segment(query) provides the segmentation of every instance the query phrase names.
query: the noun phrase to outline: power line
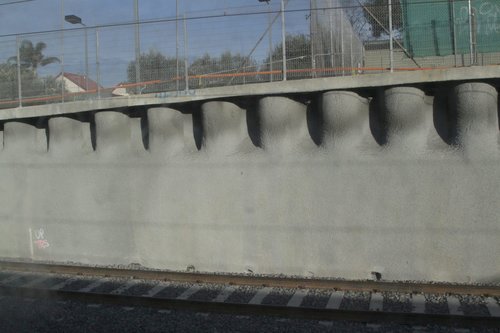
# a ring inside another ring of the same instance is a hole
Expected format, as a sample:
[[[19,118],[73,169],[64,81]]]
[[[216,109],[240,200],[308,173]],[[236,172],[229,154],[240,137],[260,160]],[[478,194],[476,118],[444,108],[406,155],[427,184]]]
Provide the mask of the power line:
[[[29,2],[36,1],[34,0],[19,0],[17,1],[12,1],[4,3],[0,3],[0,6],[15,4]]]
[[[228,13],[219,14],[194,16],[183,18],[163,18],[137,21],[130,21],[90,26],[86,28],[105,28],[112,27],[129,26],[137,24],[150,24],[170,22],[183,21],[183,20],[190,21],[210,19],[220,18],[248,16],[259,15],[278,14],[282,11],[278,10],[267,11],[269,10],[258,11],[243,13],[226,14]],[[286,9],[284,13],[294,13],[316,11],[335,10],[348,9],[363,8],[358,5],[351,5],[349,6],[339,6],[311,8],[290,9]],[[64,31],[71,31],[84,30],[84,27],[74,27],[76,28],[62,29],[56,29],[40,31],[20,33],[15,33],[0,35],[0,38],[5,37],[12,37],[22,35],[33,35],[59,32]],[[418,2],[418,5],[445,3],[449,3],[449,0],[431,0],[427,1]],[[369,5],[370,8],[380,7],[385,8],[385,5]],[[21,0],[11,3],[29,2],[36,0]],[[465,0],[455,0],[458,1],[467,1]]]

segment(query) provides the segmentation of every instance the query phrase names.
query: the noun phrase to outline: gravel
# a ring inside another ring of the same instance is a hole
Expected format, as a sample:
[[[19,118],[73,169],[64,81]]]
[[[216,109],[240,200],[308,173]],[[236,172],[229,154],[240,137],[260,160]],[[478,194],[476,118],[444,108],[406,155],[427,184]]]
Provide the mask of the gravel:
[[[225,302],[228,303],[241,303],[245,304],[249,302],[254,296],[257,292],[258,289],[254,287],[242,286],[240,286],[227,298]]]
[[[139,296],[141,296],[145,294],[155,286],[155,284],[149,283],[138,283],[138,284],[131,287],[127,289],[122,292],[122,295]]]
[[[344,295],[343,299],[339,308],[345,310],[368,311],[369,307],[371,295],[369,292],[359,292],[347,291]]]
[[[52,277],[35,285],[34,287],[39,288],[49,288],[62,282],[70,278],[56,277]]]
[[[79,279],[74,281],[73,281],[61,289],[61,290],[66,291],[77,291],[89,285],[94,281],[90,279]]]
[[[20,277],[13,281],[7,284],[10,286],[21,286],[35,280],[36,279],[40,277],[41,276],[36,275],[28,274],[30,275],[25,275]]]
[[[489,312],[485,304],[486,304],[484,297],[476,296],[472,296],[458,296],[461,303],[460,309],[464,312],[465,315],[476,316],[489,316]]]
[[[440,295],[429,294],[425,294],[426,303],[425,305],[426,313],[431,314],[449,314],[449,310],[446,296]]]
[[[384,298],[383,303],[383,310],[390,312],[409,313],[412,311],[411,296],[410,294],[402,293],[383,293]]]
[[[217,297],[221,292],[223,290],[224,286],[220,285],[204,285],[202,289],[194,294],[189,298],[189,300],[202,301],[210,301]]]
[[[309,291],[309,292],[304,298],[301,305],[302,307],[319,308],[325,308],[330,298],[331,293],[335,290],[321,290],[313,289]]]
[[[339,332],[343,333],[354,332],[368,333],[385,332],[419,332],[446,333],[451,332],[498,333],[498,329],[485,329],[457,330],[445,327],[431,326],[412,327],[408,325],[386,324],[381,325],[338,321],[327,321],[288,319],[276,317],[256,316],[238,316],[222,314],[202,314],[188,311],[160,310],[140,307],[128,308],[121,306],[103,305],[99,307],[89,307],[87,303],[70,301],[62,302],[37,299],[31,302],[27,302],[20,298],[12,297],[4,297],[0,302],[0,332],[17,332],[21,333],[36,332],[42,333],[67,332],[125,332],[215,332],[219,333],[234,332],[248,333],[253,332]]]
[[[110,282],[105,282],[95,288],[91,290],[91,292],[98,293],[109,293],[115,290],[121,286],[126,282],[124,281],[120,282],[116,281],[108,281]]]
[[[194,285],[185,283],[180,284],[176,284],[171,283],[167,284],[166,283],[166,288],[162,290],[162,291],[155,295],[155,297],[164,298],[176,298],[181,295],[181,294],[192,286]]]
[[[278,305],[283,306],[287,304],[297,289],[274,288],[273,288],[273,290],[262,300],[262,304],[265,305]]]

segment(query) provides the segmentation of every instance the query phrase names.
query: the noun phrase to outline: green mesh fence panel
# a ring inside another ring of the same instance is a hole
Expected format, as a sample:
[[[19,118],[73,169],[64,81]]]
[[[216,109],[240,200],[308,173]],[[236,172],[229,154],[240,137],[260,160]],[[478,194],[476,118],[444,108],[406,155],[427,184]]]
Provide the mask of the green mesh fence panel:
[[[469,53],[472,45],[475,52],[487,53],[500,51],[500,0],[471,0],[472,15],[469,15],[469,0],[438,0],[434,1],[426,0],[402,0],[404,25],[403,29],[404,45],[413,57],[440,56]]]

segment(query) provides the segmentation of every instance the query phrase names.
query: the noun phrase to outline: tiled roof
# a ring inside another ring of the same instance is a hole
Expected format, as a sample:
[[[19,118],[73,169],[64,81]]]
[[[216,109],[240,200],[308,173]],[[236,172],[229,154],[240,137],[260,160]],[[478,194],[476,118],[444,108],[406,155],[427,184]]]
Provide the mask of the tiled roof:
[[[88,82],[86,82],[86,79],[84,75],[81,75],[72,73],[64,72],[64,77],[72,82],[78,86],[82,89],[88,91],[93,90],[97,90],[98,88],[98,84],[94,81],[92,79],[88,78]],[[88,84],[88,89],[87,87]]]

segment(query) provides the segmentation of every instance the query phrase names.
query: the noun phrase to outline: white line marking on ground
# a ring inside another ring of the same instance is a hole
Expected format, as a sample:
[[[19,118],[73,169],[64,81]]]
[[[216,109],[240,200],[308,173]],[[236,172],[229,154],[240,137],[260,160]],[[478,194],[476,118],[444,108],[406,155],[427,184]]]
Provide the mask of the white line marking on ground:
[[[0,284],[8,284],[13,282],[23,277],[28,276],[24,274],[15,274],[0,281]]]
[[[256,305],[261,304],[264,298],[271,292],[273,288],[267,287],[266,287],[259,289],[257,292],[249,302],[248,304],[252,304]]]
[[[331,293],[331,294],[327,304],[325,308],[328,309],[336,310],[340,308],[341,303],[345,293],[342,291],[335,291]]]
[[[80,289],[79,288],[79,292],[89,292],[98,287],[104,283],[110,281],[108,280],[110,279],[104,278],[93,282],[87,286]]]
[[[111,294],[113,294],[117,295],[121,294],[132,287],[138,284],[139,282],[135,280],[130,280],[123,284],[119,287],[111,292]]]
[[[415,294],[413,295],[412,296],[412,313],[417,313],[424,314],[425,312],[426,299],[424,295],[420,294]]]
[[[372,292],[371,295],[369,309],[371,311],[383,311],[383,294],[378,292]]]
[[[308,294],[309,290],[307,289],[298,289],[294,294],[287,304],[288,307],[300,307],[301,304],[305,296]]]
[[[500,306],[496,300],[492,297],[488,297],[486,300],[486,305],[491,316],[494,317],[500,317]]]
[[[448,307],[450,315],[464,315],[463,311],[460,308],[461,304],[459,300],[456,296],[448,296],[447,299]]]
[[[154,287],[144,294],[141,296],[149,297],[153,297],[159,293],[167,287],[168,285],[163,284],[159,284],[155,286]]]
[[[225,288],[213,299],[213,302],[225,302],[229,297],[236,289],[235,287],[229,286]]]
[[[182,300],[186,300],[188,299],[194,294],[200,290],[201,290],[201,287],[197,285],[195,285],[186,290],[180,295],[177,298],[177,299]]]
[[[35,286],[49,279],[51,277],[49,276],[42,276],[34,280],[23,285],[23,287],[25,287],[27,288]]]
[[[76,278],[69,278],[49,288],[51,290],[58,290],[62,289],[77,280]]]

